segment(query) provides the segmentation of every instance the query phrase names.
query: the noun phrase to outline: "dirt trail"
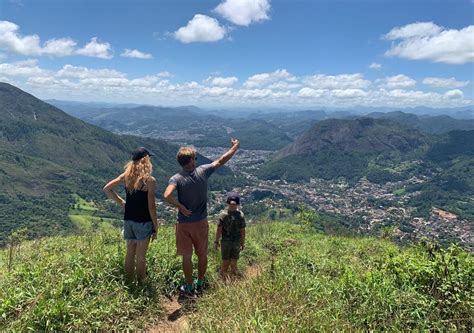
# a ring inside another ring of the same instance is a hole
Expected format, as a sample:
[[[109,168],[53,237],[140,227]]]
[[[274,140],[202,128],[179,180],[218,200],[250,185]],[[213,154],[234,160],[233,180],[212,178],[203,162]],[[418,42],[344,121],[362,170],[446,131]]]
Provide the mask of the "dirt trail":
[[[188,316],[189,311],[192,311],[192,304],[185,304],[187,303],[179,304],[177,295],[173,295],[171,298],[163,297],[161,303],[163,306],[166,314],[165,318],[154,326],[148,329],[147,332],[154,333],[179,333],[189,331]],[[262,268],[256,264],[251,266],[248,266],[245,272],[244,277],[241,281],[258,277],[262,272]]]
[[[188,328],[187,316],[184,312],[183,306],[177,301],[177,296],[174,296],[170,299],[163,297],[161,304],[162,303],[166,313],[166,318],[165,318],[155,326],[146,331],[153,333],[174,333],[187,331],[189,327]]]

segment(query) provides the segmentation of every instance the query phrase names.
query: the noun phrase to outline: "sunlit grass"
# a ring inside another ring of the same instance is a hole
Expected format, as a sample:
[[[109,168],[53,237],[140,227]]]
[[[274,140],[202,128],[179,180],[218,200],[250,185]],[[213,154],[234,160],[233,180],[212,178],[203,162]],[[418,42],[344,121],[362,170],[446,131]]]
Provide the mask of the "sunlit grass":
[[[188,319],[192,331],[284,331],[423,330],[470,330],[472,326],[474,266],[472,256],[454,247],[448,250],[425,249],[412,247],[402,248],[393,243],[372,238],[352,238],[327,236],[310,232],[307,227],[285,223],[263,223],[248,226],[246,247],[239,261],[239,268],[244,272],[249,266],[258,267],[259,274],[239,281],[224,283],[217,277],[220,262],[218,250],[210,249],[208,276],[210,287],[205,296],[197,302],[195,310]],[[174,294],[183,280],[180,258],[175,255],[174,226],[159,228],[157,241],[151,244],[147,257],[148,265],[147,282],[142,286],[126,283],[123,274],[125,244],[118,229],[90,231],[81,236],[55,237],[25,242],[15,249],[10,271],[6,263],[7,250],[0,252],[0,330],[13,331],[36,331],[117,330],[147,328],[166,317],[161,304],[163,295]],[[215,225],[211,225],[209,239],[214,240]]]

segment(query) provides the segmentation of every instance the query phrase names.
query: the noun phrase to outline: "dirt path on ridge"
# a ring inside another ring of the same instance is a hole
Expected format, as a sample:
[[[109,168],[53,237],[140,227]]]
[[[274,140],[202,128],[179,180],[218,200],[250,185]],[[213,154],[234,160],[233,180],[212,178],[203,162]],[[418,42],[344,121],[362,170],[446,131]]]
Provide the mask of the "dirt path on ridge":
[[[178,295],[173,295],[171,298],[163,297],[161,303],[162,304],[166,314],[164,318],[159,322],[146,330],[146,332],[155,333],[179,333],[189,331],[188,314],[192,309],[193,304],[189,303],[178,303]],[[258,277],[262,272],[262,268],[258,265],[247,266],[244,276],[241,280],[242,281]]]

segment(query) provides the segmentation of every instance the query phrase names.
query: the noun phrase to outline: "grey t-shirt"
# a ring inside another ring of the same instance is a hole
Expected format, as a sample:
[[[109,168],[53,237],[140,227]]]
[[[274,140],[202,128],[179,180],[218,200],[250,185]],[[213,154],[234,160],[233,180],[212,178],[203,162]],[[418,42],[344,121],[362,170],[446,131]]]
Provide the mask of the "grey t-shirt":
[[[188,223],[200,221],[207,217],[207,201],[208,179],[215,170],[212,164],[206,164],[196,168],[190,172],[184,170],[181,172],[176,174],[170,178],[169,183],[176,186],[178,195],[178,201],[188,209],[193,213],[187,217],[178,212],[178,222],[183,223]]]

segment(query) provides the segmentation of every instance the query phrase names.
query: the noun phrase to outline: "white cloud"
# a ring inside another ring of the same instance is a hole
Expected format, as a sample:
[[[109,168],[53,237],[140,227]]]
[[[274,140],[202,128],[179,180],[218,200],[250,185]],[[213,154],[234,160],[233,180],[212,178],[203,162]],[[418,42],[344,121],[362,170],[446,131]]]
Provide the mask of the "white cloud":
[[[331,75],[319,74],[305,77],[303,80],[303,83],[308,86],[315,89],[363,89],[369,87],[371,83],[364,78],[362,74],[357,73],[355,74],[351,74]]]
[[[308,98],[319,98],[323,96],[327,91],[328,90],[320,89],[314,89],[306,87],[304,87],[298,91],[298,95],[299,97]]]
[[[86,46],[81,49],[76,49],[77,45],[76,41],[70,38],[55,38],[47,40],[42,47],[40,38],[37,34],[32,35],[22,36],[19,32],[19,25],[8,21],[0,21],[0,48],[10,53],[28,56],[43,56],[62,57],[76,55],[76,54],[107,59],[113,58],[110,52],[110,43],[98,43],[97,38],[93,38]]]
[[[9,52],[24,55],[38,55],[41,53],[40,40],[39,36],[35,35],[24,36],[24,37],[18,34],[19,26],[14,23],[7,21],[0,21],[0,48],[4,49]]]
[[[447,98],[452,99],[460,99],[464,98],[464,95],[462,91],[457,89],[453,90],[451,90],[446,92],[445,95]]]
[[[99,42],[98,41],[97,37],[93,37],[89,43],[87,44],[82,48],[76,51],[77,54],[85,56],[94,57],[105,59],[109,59],[113,58],[112,54],[110,53],[111,51],[111,46],[108,42],[103,43]]]
[[[353,98],[367,96],[368,93],[367,92],[360,89],[335,89],[337,90],[333,90],[330,92],[334,95],[332,96],[343,98]]]
[[[276,82],[271,84],[266,87],[273,90],[279,90],[296,89],[301,87],[301,84],[299,83],[295,83],[284,81],[278,81]]]
[[[418,22],[399,27],[394,28],[389,32],[384,37],[389,40],[405,39],[409,38],[420,37],[434,36],[439,34],[443,29],[443,28],[431,22]]]
[[[254,75],[248,78],[244,83],[244,87],[249,89],[262,87],[280,82],[294,82],[297,78],[292,75],[285,69],[279,69],[275,71],[268,73],[262,73]]]
[[[389,88],[387,89],[406,88],[411,87],[416,85],[416,80],[413,79],[405,75],[401,74],[395,76],[387,77],[383,79],[376,80],[376,84],[377,83],[382,87]]]
[[[22,76],[30,77],[47,75],[48,71],[45,70],[38,67],[36,59],[28,59],[30,60],[21,61],[10,63],[0,63],[0,75],[9,76],[9,77]]]
[[[471,82],[469,81],[457,81],[454,77],[448,78],[427,77],[421,82],[424,84],[440,88],[458,88],[466,86]]]
[[[175,38],[183,43],[200,42],[214,42],[222,39],[225,37],[227,30],[219,24],[219,22],[214,18],[204,15],[200,14],[196,14],[188,23],[185,27],[181,27],[173,34]]]
[[[59,39],[52,39],[47,41],[42,49],[41,54],[55,56],[60,57],[69,56],[73,54],[76,46],[76,42],[69,38],[63,38]]]
[[[388,51],[384,55],[391,56],[395,56],[415,60],[428,60],[450,64],[462,64],[474,62],[474,24],[459,30],[453,29],[446,29],[431,22],[418,22],[401,27],[394,28],[383,37],[386,39],[396,41]]]
[[[57,77],[66,77],[83,79],[90,78],[122,78],[126,77],[126,74],[119,72],[115,70],[105,69],[90,69],[86,67],[79,67],[68,64],[65,64],[62,69],[57,72]]]
[[[237,83],[238,82],[238,78],[236,77],[209,77],[204,81],[207,83],[208,83],[213,86],[226,87],[230,87]]]
[[[225,0],[215,8],[215,11],[226,19],[233,23],[237,25],[243,26],[247,26],[252,23],[270,19],[268,12],[270,11],[270,0]]]
[[[377,69],[377,70],[382,68],[382,65],[378,63],[372,62],[374,63],[371,63],[368,67],[371,69]]]
[[[325,107],[381,106],[397,108],[420,106],[445,107],[473,105],[474,101],[465,97],[462,91],[455,89],[442,93],[426,91],[411,90],[413,79],[403,75],[371,81],[364,79],[361,74],[342,74],[334,76],[322,74],[310,76],[297,77],[282,69],[273,72],[256,74],[250,77],[252,84],[239,84],[236,77],[231,76],[227,77],[212,76],[200,83],[193,81],[181,83],[172,82],[170,78],[171,74],[164,72],[129,79],[128,74],[109,68],[91,68],[66,65],[58,70],[50,70],[39,67],[37,60],[31,59],[26,61],[11,63],[0,63],[0,80],[14,84],[42,98],[48,98],[124,102],[131,102],[170,105],[180,105],[191,104],[203,106],[247,106],[251,105],[258,106]],[[302,86],[308,82],[314,86]],[[259,87],[248,87],[256,84]]]
[[[158,77],[165,78],[169,78],[173,76],[174,75],[167,71],[161,71],[163,72],[159,72],[157,75]]]
[[[133,50],[129,49],[125,49],[123,53],[120,55],[123,57],[133,58],[142,59],[153,59],[153,56],[150,54],[141,52],[141,51],[134,49]]]

